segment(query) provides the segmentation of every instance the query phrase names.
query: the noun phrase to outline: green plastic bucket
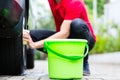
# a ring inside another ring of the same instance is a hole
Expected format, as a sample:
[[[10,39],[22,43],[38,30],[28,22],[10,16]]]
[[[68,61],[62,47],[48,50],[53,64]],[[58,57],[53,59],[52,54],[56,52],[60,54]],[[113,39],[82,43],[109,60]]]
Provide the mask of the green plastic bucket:
[[[48,68],[49,76],[50,78],[65,79],[81,78],[82,78],[83,72],[83,58],[87,55],[88,51],[88,50],[87,40],[81,39],[51,39],[53,40],[48,40],[44,41],[44,50],[46,50],[48,54]],[[86,46],[87,50],[86,51],[84,55],[85,48]]]

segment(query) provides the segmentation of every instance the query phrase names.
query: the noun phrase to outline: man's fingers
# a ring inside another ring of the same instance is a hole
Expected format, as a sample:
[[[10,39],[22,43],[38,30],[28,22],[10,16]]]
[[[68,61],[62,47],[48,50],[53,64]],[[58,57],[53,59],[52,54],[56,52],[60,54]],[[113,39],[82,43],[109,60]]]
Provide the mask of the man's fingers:
[[[30,37],[29,33],[25,32],[23,34],[23,38],[29,38]]]

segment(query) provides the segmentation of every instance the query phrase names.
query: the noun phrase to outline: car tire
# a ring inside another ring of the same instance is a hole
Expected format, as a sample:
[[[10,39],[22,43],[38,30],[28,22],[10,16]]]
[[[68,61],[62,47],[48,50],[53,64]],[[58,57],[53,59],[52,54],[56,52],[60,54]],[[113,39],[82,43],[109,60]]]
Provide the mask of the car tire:
[[[22,39],[22,35],[18,36],[20,37],[12,38],[5,38],[1,37],[0,40],[0,74],[5,75],[17,75],[22,74],[25,70],[24,62],[23,55],[23,48]]]
[[[26,65],[27,69],[33,69],[34,67],[34,50],[32,49],[27,49],[27,54]]]

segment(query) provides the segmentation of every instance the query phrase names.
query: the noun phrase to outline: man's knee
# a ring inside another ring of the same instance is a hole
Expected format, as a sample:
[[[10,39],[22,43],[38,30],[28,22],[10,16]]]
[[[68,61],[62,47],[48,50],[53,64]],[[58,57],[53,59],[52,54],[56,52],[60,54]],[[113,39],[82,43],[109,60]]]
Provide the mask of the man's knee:
[[[83,31],[89,30],[88,27],[87,23],[83,20],[79,18],[77,18],[73,20],[71,24],[71,30],[70,28],[71,32],[80,33],[78,34],[85,32]]]

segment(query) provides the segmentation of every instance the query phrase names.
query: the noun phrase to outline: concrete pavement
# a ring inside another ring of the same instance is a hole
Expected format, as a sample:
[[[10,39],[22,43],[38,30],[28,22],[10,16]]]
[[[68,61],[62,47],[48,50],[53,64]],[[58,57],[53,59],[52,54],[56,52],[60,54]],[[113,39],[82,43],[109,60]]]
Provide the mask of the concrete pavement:
[[[91,72],[91,75],[89,76],[84,76],[82,80],[120,80],[120,57],[119,59],[120,55],[120,52],[114,52],[116,53],[101,54],[95,55],[91,55],[89,59],[90,68]],[[23,74],[25,75],[19,76],[0,76],[0,80],[50,80],[48,76],[48,67],[47,60],[38,60],[36,61],[35,62],[35,68],[30,70],[25,70],[27,71]]]
[[[84,77],[89,79],[87,80],[91,80],[91,78],[94,80],[94,79],[97,80],[97,78],[101,80],[120,80],[120,52],[116,52],[114,53],[102,54],[94,55],[90,56],[89,63],[90,61],[91,76],[86,77]]]

